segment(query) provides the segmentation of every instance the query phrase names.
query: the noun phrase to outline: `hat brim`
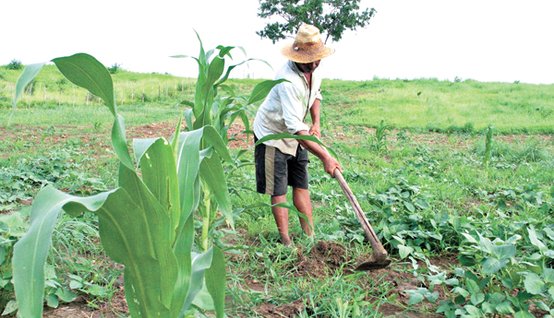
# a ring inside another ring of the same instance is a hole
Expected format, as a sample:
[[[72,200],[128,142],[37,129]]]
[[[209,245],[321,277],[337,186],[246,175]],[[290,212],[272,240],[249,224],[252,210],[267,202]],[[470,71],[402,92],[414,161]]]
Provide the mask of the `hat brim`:
[[[297,51],[293,49],[292,43],[286,45],[282,48],[281,53],[290,60],[294,62],[301,63],[309,63],[317,61],[329,56],[333,54],[336,51],[332,48],[324,46],[316,51],[309,52],[307,51]]]

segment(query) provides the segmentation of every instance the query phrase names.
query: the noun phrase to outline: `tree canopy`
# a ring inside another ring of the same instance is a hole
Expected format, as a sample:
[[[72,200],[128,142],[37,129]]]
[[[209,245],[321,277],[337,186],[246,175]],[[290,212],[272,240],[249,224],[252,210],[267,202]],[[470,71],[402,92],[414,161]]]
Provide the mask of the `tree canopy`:
[[[256,32],[259,36],[269,38],[273,43],[290,35],[295,34],[301,24],[306,23],[311,24],[319,28],[321,32],[325,37],[325,43],[330,37],[334,41],[339,41],[344,33],[347,29],[354,30],[359,27],[365,27],[376,12],[374,8],[361,10],[359,4],[360,0],[260,0],[260,4],[258,16],[265,19],[277,19],[278,21],[268,23],[262,30]]]

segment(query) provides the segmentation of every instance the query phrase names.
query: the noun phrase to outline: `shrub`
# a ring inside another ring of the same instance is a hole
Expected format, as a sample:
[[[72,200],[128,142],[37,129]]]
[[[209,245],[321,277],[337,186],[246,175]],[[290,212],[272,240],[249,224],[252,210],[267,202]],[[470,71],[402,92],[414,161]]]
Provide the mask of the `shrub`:
[[[10,63],[6,65],[6,68],[10,70],[19,70],[23,68],[23,64],[19,60],[13,59]]]

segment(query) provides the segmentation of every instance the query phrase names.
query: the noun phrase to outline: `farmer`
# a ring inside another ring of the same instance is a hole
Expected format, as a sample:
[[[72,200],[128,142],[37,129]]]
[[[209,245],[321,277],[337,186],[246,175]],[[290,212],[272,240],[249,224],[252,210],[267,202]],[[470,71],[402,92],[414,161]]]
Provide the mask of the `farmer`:
[[[254,121],[255,141],[268,135],[287,132],[298,135],[312,135],[320,138],[320,103],[322,98],[320,92],[321,78],[317,70],[320,60],[334,53],[334,50],[324,45],[318,28],[307,24],[301,24],[294,41],[282,49],[282,54],[290,60],[277,74],[275,78],[289,81],[276,85],[259,108]],[[308,188],[308,150],[322,161],[325,171],[333,177],[335,169],[341,170],[339,162],[328,153],[326,149],[313,141],[289,139],[270,140],[255,146],[255,156],[257,191],[271,196],[272,211],[283,244],[287,245],[291,243],[288,228],[288,209],[277,205],[286,202],[287,187],[291,185],[294,205],[301,214],[300,221],[303,231],[309,236],[313,235],[312,205]],[[311,128],[304,122],[309,112],[311,119]]]

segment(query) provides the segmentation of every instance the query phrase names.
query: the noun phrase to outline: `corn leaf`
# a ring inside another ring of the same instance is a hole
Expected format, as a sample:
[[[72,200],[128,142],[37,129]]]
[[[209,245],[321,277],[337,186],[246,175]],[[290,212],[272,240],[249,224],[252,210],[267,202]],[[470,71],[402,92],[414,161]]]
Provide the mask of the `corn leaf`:
[[[46,63],[36,63],[38,64],[33,64],[26,66],[24,70],[18,79],[16,83],[16,88],[14,97],[12,103],[12,108],[15,109],[17,104],[18,99],[20,98],[25,88],[38,74],[42,68]]]
[[[333,149],[325,145],[321,140],[314,136],[310,135],[294,135],[287,132],[283,133],[281,133],[273,134],[266,136],[258,140],[254,145],[258,145],[267,141],[272,140],[285,139],[287,138],[299,140],[306,140],[314,142],[324,147],[337,159],[339,158]]]
[[[183,306],[181,312],[181,316],[189,308],[193,301],[195,297],[202,288],[203,287],[204,273],[212,264],[213,253],[213,249],[211,248],[205,252],[201,254],[196,254],[193,256],[192,267],[192,272],[190,286],[188,293],[187,298]]]
[[[214,305],[216,313],[217,318],[224,317],[225,293],[226,286],[226,282],[225,259],[222,251],[217,247],[217,246],[213,246],[213,259],[210,268],[206,270],[205,274],[205,278],[206,286],[213,300]]]
[[[196,187],[198,173],[200,168],[200,155],[199,151],[203,133],[203,129],[199,129],[188,132],[181,132],[179,139],[179,144],[177,162],[177,166],[179,187],[181,208],[181,218],[179,224],[179,230],[183,227],[185,222],[193,211],[198,206],[200,193],[197,185]],[[194,187],[189,185],[195,185]]]
[[[23,317],[42,317],[44,285],[44,266],[51,244],[52,233],[60,213],[65,206],[73,210],[84,210],[95,211],[104,203],[108,196],[112,195],[113,191],[105,192],[91,197],[81,198],[69,195],[50,186],[46,186],[39,192],[32,205],[30,226],[27,232],[14,246],[13,265],[13,272],[15,291],[19,307],[19,314]],[[66,205],[71,202],[78,204]]]
[[[264,99],[270,92],[273,87],[283,82],[288,81],[284,79],[280,79],[276,80],[268,80],[258,83],[254,88],[248,100],[247,104],[252,104],[260,101]]]
[[[135,302],[141,315],[145,317],[153,316],[157,313],[166,313],[161,316],[169,315],[178,270],[176,257],[173,253],[173,242],[174,232],[171,227],[170,219],[168,213],[133,170],[121,164],[120,169],[120,183],[121,187],[104,205],[97,213],[99,218],[101,239],[106,252],[112,259],[125,265],[125,276],[126,284],[131,284],[135,299],[126,294],[127,302]],[[172,152],[168,148],[164,156],[172,156]]]
[[[140,159],[140,166],[142,174],[142,179],[150,191],[168,214],[171,224],[172,234],[171,241],[175,239],[173,234],[176,230],[179,222],[180,207],[176,165],[172,148],[164,138],[159,138],[149,147],[147,153]]]
[[[216,153],[212,153],[212,155],[203,159],[201,164],[200,171],[201,176],[212,194],[220,209],[224,215],[228,224],[232,227],[234,227],[233,215],[230,200],[228,194],[228,189],[224,171],[221,162],[219,155]]]

